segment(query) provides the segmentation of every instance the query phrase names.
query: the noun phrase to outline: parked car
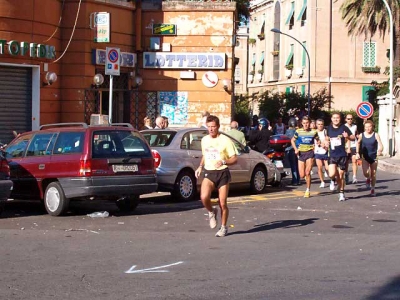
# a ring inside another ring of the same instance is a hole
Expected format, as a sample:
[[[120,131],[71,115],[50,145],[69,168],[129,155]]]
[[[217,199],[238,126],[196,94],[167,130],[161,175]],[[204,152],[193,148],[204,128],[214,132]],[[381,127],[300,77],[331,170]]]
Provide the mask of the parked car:
[[[169,129],[161,129],[145,130],[141,131],[143,135],[150,145],[152,149],[157,169],[157,173],[158,187],[159,191],[164,191],[171,192],[174,198],[181,201],[193,200],[201,184],[201,180],[196,180],[195,175],[195,171],[198,167],[202,156],[201,147],[201,139],[209,133],[205,128],[193,128]],[[237,163],[229,167],[232,177],[231,188],[248,188],[255,193],[262,193],[268,184],[277,184],[281,182],[281,177],[274,164],[264,155],[253,150],[228,136],[234,143],[239,153]]]
[[[5,152],[10,166],[11,176],[14,186],[11,197],[17,199],[40,199],[44,201],[45,208],[49,214],[56,216],[66,213],[70,200],[87,200],[106,199],[115,201],[120,210],[131,211],[135,209],[139,202],[139,195],[153,192],[157,190],[156,174],[151,149],[141,134],[131,126],[89,126],[84,123],[45,124],[39,130],[21,134],[6,147]]]
[[[13,186],[13,182],[10,179],[10,168],[2,150],[0,150],[0,214],[1,214],[4,208],[5,203],[9,197]]]

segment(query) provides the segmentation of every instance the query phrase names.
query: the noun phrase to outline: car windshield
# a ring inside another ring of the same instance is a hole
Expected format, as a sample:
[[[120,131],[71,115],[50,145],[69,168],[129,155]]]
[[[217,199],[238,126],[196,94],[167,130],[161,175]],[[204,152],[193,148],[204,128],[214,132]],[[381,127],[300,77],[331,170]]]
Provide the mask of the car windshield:
[[[106,130],[99,131],[94,131],[92,139],[92,158],[113,157],[151,157],[152,155],[150,150],[148,146],[142,138],[140,133],[134,131],[122,130],[114,130],[110,131]]]
[[[143,135],[151,147],[164,147],[169,145],[172,141],[177,132],[173,131],[168,131],[164,130],[160,131],[153,131],[147,130],[142,132]]]

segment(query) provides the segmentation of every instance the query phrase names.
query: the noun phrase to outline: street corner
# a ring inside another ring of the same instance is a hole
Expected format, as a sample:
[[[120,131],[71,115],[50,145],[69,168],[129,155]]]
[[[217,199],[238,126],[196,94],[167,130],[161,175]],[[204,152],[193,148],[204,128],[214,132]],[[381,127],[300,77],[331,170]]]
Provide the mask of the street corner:
[[[400,173],[400,158],[386,157],[385,158],[379,159],[378,162],[378,169],[380,169],[380,170],[392,173]]]

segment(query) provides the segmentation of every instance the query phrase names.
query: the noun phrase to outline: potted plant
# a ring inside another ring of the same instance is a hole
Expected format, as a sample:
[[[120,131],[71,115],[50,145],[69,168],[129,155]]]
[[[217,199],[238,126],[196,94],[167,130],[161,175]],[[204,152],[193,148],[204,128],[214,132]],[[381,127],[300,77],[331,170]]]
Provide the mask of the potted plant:
[[[253,82],[253,80],[255,72],[254,70],[251,70],[248,75],[248,80],[249,82]]]
[[[248,41],[249,45],[254,45],[256,43],[256,39],[252,38],[248,38],[250,39]]]
[[[257,78],[260,82],[262,79],[262,78],[264,71],[265,70],[262,69],[258,70]]]
[[[287,64],[289,65],[285,65],[285,68],[288,70],[293,70],[293,64]]]
[[[265,36],[265,34],[263,33],[258,34],[257,36],[260,40],[264,40]]]
[[[280,55],[279,54],[279,50],[275,50],[270,53],[274,56]]]
[[[380,73],[380,68],[381,70],[380,66],[377,66],[373,67],[362,67],[362,71],[365,73]]]

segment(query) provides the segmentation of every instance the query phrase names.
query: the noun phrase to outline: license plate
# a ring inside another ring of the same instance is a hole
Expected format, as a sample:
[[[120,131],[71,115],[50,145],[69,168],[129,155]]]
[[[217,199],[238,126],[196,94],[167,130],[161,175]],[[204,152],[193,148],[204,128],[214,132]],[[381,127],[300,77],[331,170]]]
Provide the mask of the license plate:
[[[279,160],[275,160],[274,163],[275,164],[277,168],[283,168],[283,162]]]
[[[113,165],[112,167],[114,172],[137,172],[138,170],[138,166],[136,165]]]

